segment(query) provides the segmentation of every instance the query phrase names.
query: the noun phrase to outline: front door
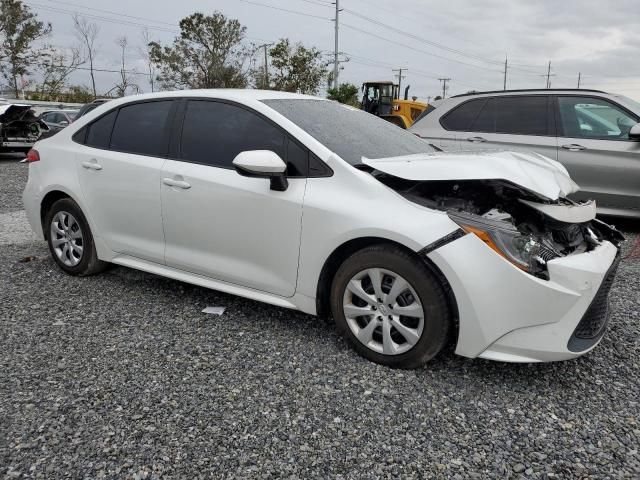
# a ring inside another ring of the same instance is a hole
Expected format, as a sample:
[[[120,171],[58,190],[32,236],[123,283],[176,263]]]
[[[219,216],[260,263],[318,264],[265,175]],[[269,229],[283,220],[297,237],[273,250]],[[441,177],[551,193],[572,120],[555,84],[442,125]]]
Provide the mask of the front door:
[[[162,206],[166,244],[165,257],[168,266],[281,296],[291,296],[295,293],[300,241],[303,201],[307,178],[289,178],[289,188],[285,192],[272,191],[268,179],[242,177],[233,168],[232,161],[239,152],[249,150],[273,150],[284,159],[294,154],[287,151],[297,147],[281,129],[252,110],[233,104],[203,100],[190,100],[186,102],[178,159],[167,161],[162,172]]]

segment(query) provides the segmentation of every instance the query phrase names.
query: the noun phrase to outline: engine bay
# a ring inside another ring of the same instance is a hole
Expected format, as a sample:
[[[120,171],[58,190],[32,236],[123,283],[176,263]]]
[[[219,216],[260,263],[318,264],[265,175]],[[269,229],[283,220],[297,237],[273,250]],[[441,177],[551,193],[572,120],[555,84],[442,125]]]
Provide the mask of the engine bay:
[[[496,251],[507,258],[504,252],[514,252],[517,258],[509,259],[519,267],[541,278],[548,278],[546,263],[555,258],[591,251],[606,240],[618,247],[624,238],[615,228],[595,219],[595,204],[579,204],[567,198],[552,201],[507,181],[499,180],[476,180],[416,181],[403,179],[374,170],[373,175],[380,181],[414,203],[431,209],[444,211],[467,232],[475,233],[482,238],[483,232],[498,232],[485,241]],[[594,213],[588,221],[575,222],[561,221],[541,211],[546,205],[555,207],[566,206],[569,211],[573,206],[577,211],[591,206]],[[495,248],[501,243],[506,248]]]

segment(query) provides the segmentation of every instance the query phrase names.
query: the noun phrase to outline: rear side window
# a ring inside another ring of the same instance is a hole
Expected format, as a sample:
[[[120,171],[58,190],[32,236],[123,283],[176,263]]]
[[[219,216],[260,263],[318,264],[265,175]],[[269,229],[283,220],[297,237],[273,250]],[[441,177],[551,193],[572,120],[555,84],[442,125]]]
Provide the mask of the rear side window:
[[[548,98],[545,94],[538,96],[506,97],[496,97],[489,99],[478,116],[472,127],[472,131],[494,133],[529,135],[548,135]]]
[[[114,110],[95,121],[88,126],[86,136],[85,145],[96,148],[104,149],[108,148],[115,118],[117,114],[117,110]]]
[[[241,107],[225,103],[201,100],[192,100],[187,102],[181,138],[181,158],[187,161],[227,168],[233,168],[232,162],[240,152],[250,150],[270,150],[276,153],[282,158],[286,159],[286,138],[284,132],[259,115]]]
[[[173,101],[158,101],[133,104],[120,108],[111,136],[110,149],[123,152],[154,156],[164,156],[167,152],[169,137],[166,127]]]
[[[486,101],[485,97],[465,102],[445,115],[441,120],[441,124],[445,129],[455,131],[471,131],[472,124],[480,112]]]

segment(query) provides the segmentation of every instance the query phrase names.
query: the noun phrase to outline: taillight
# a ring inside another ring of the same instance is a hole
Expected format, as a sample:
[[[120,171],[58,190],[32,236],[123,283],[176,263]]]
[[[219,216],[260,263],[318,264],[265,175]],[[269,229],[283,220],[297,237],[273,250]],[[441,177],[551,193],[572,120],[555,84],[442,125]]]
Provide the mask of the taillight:
[[[34,149],[30,149],[27,154],[26,159],[27,163],[31,163],[33,162],[40,161],[40,157],[38,151]]]

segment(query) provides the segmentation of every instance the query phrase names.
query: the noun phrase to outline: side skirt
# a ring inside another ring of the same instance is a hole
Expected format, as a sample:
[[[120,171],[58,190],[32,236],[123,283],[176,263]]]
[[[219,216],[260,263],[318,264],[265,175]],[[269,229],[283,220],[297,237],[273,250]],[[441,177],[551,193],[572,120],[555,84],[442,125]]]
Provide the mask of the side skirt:
[[[310,314],[315,315],[315,300],[301,295],[295,295],[290,298],[285,298],[260,291],[184,271],[163,265],[151,262],[127,255],[117,255],[110,260],[112,263],[120,265],[203,287],[247,298],[281,307],[299,310]]]

